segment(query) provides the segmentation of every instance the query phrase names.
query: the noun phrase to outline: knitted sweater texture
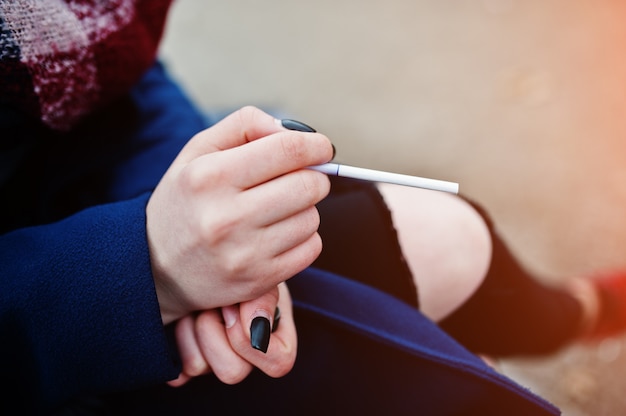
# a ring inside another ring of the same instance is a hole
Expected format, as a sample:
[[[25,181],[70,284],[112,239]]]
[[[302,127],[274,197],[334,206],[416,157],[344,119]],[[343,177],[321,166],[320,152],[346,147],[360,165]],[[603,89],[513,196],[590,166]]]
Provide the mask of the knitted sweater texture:
[[[15,108],[41,120],[46,125],[57,130],[68,130],[86,115],[128,90],[153,62],[162,33],[166,12],[171,0],[0,0],[0,104]]]

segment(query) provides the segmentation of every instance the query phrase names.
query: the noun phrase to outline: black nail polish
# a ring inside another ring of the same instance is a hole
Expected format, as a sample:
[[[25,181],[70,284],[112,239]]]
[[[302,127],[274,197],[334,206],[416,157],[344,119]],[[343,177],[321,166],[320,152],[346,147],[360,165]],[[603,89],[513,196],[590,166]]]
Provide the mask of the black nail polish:
[[[277,306],[275,310],[273,322],[272,327],[272,332],[274,332],[276,331],[278,327],[280,322],[281,314],[279,307]]]
[[[282,119],[281,122],[282,126],[287,129],[296,131],[305,132],[309,132],[313,133],[317,131],[316,130],[308,125],[298,121],[290,119]]]
[[[264,317],[257,317],[252,320],[250,328],[251,338],[251,346],[256,349],[264,353],[266,353],[269,345],[271,329],[269,320]]]
[[[312,133],[317,131],[315,129],[301,122],[295,120],[289,119],[281,119],[281,123],[284,128],[291,130],[305,132],[310,132]],[[333,151],[332,159],[334,159],[336,154],[336,150],[335,146],[331,144]]]

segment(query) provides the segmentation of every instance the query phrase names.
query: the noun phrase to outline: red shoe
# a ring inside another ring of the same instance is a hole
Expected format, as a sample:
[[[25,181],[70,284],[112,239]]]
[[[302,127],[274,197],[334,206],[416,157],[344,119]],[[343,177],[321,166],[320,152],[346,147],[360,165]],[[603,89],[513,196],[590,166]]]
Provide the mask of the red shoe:
[[[618,272],[594,279],[586,279],[588,287],[595,290],[596,295],[594,300],[587,295],[587,299],[583,301],[593,310],[597,311],[596,317],[589,317],[588,323],[581,338],[586,341],[598,341],[606,338],[613,337],[626,332],[626,273],[622,272]],[[573,285],[579,285],[579,290],[585,285],[578,282]]]

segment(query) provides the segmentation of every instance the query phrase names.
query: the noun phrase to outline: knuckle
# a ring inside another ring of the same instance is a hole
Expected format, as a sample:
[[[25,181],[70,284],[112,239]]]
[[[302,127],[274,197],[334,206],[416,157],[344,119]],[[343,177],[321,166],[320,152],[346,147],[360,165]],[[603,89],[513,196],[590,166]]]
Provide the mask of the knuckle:
[[[208,371],[208,366],[206,362],[201,357],[195,357],[191,359],[186,359],[183,363],[183,367],[186,374],[193,377],[198,376],[204,374]]]
[[[255,250],[253,248],[246,245],[239,245],[237,249],[227,250],[223,256],[223,266],[225,271],[231,276],[240,280],[246,280],[250,269],[254,269],[256,262]],[[256,279],[252,279],[253,283]]]
[[[233,282],[242,282],[246,280],[246,271],[248,266],[246,261],[244,260],[242,256],[236,255],[230,255],[225,258],[223,262],[223,269],[226,275],[230,277]]]
[[[248,118],[253,117],[261,111],[255,106],[251,105],[244,105],[239,111],[241,115],[242,118]]]
[[[225,255],[220,268],[222,274],[231,282],[232,286],[233,294],[237,294],[238,298],[242,301],[253,299],[262,295],[270,288],[273,281],[272,276],[268,274],[268,269],[251,250],[246,251],[235,254]]]
[[[316,232],[311,238],[310,240],[309,253],[311,257],[310,263],[311,262],[312,263],[321,254],[323,247],[322,239],[320,235]]]
[[[241,131],[242,137],[249,138],[248,126],[254,125],[256,117],[258,117],[261,112],[257,107],[248,105],[239,109],[236,113]]]
[[[303,197],[307,198],[306,202],[311,205],[313,205],[319,202],[326,197],[330,189],[330,185],[329,180],[326,175],[310,170],[305,169],[299,172],[299,186],[301,194]]]
[[[319,233],[316,232],[310,236],[308,240],[304,242],[297,248],[297,252],[286,261],[281,263],[280,276],[283,280],[290,278],[311,265],[319,256],[322,252],[322,241]]]
[[[237,221],[233,218],[226,215],[204,215],[199,224],[199,230],[207,247],[212,250],[217,250],[223,242],[227,241],[237,227]]]
[[[294,367],[296,358],[295,349],[286,347],[281,352],[281,359],[273,362],[265,369],[265,373],[269,376],[275,378],[279,378],[284,376],[288,374]]]
[[[318,211],[316,207],[312,206],[305,211],[301,214],[301,218],[297,227],[297,231],[300,235],[304,235],[308,238],[315,233],[319,229],[320,221],[320,216]]]
[[[305,252],[300,261],[295,266],[301,270],[309,266],[317,259],[322,252],[323,246],[321,237],[318,232],[315,232],[308,240],[306,243]]]
[[[204,187],[205,181],[203,176],[198,169],[195,169],[193,164],[185,166],[187,167],[181,171],[180,178],[182,185],[184,189],[188,189],[191,193],[195,193],[199,191]]]
[[[192,194],[197,194],[204,191],[208,185],[218,183],[224,183],[225,179],[225,170],[221,169],[217,166],[208,166],[193,162],[189,164],[182,170],[180,175],[181,185]]]
[[[215,375],[224,383],[230,385],[238,384],[246,378],[250,371],[246,366],[239,364],[232,363],[231,365],[224,366],[219,369],[214,369]]]
[[[219,252],[224,254],[228,260],[234,261],[239,258],[244,250],[239,248],[236,250],[228,250],[239,237],[241,240],[243,216],[235,207],[236,203],[221,204],[219,207],[211,207],[202,211],[199,215],[199,219],[197,223],[198,232],[206,249],[215,252]]]

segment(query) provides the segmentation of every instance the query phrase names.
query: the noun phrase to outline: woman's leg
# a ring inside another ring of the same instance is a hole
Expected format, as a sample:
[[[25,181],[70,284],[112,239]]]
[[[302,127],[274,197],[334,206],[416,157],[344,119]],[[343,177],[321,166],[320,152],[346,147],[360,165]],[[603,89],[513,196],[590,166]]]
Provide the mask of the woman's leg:
[[[379,184],[379,189],[389,207],[402,249],[418,290],[420,309],[427,316],[436,321],[443,319],[465,302],[481,284],[488,270],[491,257],[491,240],[488,228],[482,218],[471,205],[461,198],[446,193],[386,184]]]
[[[390,294],[417,308],[418,302],[416,289],[408,266],[405,261],[388,207],[374,184],[340,177],[330,177],[332,186],[330,195],[318,205],[321,221],[319,231],[323,241],[323,251],[312,266],[373,286]]]
[[[579,337],[586,328],[597,326],[600,303],[595,285],[588,280],[580,280],[563,288],[555,288],[544,285],[522,267],[496,232],[493,224],[486,212],[477,204],[449,194],[381,184],[380,189],[392,213],[401,246],[418,288],[420,307],[426,315],[439,322],[442,327],[465,346],[474,352],[502,356],[510,355],[550,353]]]

